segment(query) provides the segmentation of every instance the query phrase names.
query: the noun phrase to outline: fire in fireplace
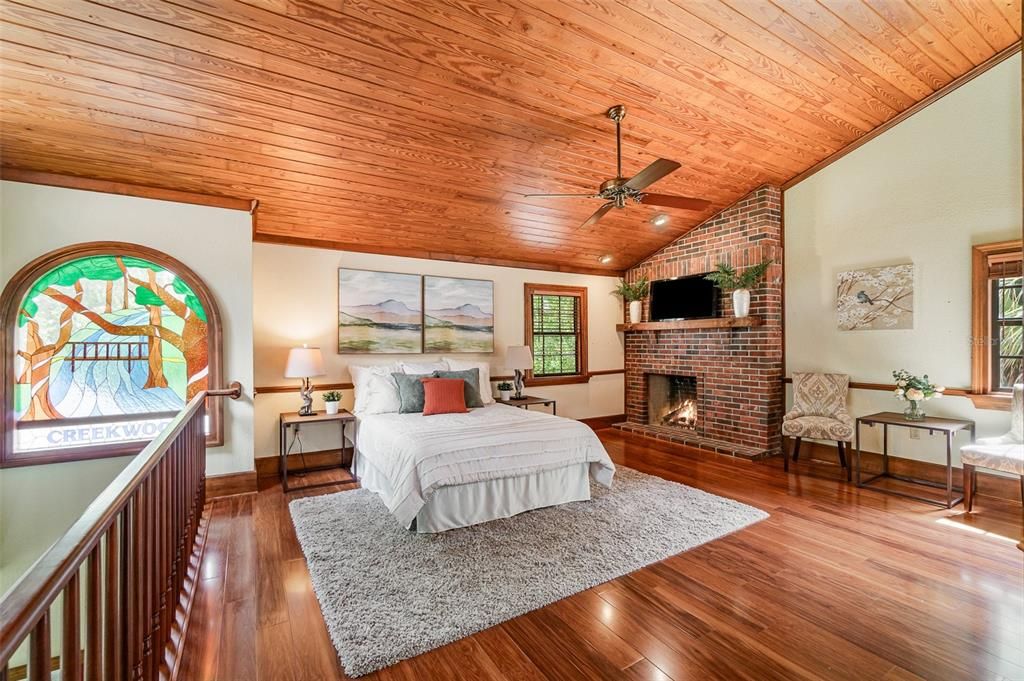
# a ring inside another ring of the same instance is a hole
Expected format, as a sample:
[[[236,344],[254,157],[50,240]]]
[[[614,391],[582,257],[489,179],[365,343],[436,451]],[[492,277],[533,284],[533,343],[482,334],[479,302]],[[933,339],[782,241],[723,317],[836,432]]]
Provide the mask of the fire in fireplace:
[[[698,423],[698,407],[697,378],[693,376],[682,376],[658,374],[648,374],[648,423],[654,425],[672,426],[696,430]]]

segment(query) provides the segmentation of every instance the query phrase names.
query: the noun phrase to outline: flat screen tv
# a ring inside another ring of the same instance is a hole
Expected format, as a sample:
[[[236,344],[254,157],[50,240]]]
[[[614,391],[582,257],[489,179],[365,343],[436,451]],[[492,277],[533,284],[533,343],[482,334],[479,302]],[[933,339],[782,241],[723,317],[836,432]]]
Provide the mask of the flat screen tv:
[[[650,293],[650,316],[652,321],[709,318],[719,316],[719,289],[711,282],[704,279],[704,274],[651,282]]]

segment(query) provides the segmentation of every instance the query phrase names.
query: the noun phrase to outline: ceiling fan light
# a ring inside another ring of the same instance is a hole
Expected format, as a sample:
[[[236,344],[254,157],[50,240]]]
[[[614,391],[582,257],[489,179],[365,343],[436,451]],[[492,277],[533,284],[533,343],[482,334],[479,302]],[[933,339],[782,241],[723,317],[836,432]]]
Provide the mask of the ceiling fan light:
[[[669,221],[670,217],[665,213],[657,213],[649,220],[653,225],[659,227],[666,225]]]
[[[610,254],[603,254],[598,259],[599,263],[604,264],[610,264],[613,260],[613,256]]]

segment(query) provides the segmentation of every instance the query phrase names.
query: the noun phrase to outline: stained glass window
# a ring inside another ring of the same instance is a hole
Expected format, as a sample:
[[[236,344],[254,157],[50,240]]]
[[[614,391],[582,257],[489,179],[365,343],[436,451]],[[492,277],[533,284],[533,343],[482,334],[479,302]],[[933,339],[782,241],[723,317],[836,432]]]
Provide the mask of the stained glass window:
[[[192,397],[207,388],[210,352],[207,311],[195,291],[179,276],[156,262],[126,255],[95,255],[63,262],[36,280],[24,295],[16,316],[13,405],[15,424],[13,441],[14,453],[105,445],[151,440]]]

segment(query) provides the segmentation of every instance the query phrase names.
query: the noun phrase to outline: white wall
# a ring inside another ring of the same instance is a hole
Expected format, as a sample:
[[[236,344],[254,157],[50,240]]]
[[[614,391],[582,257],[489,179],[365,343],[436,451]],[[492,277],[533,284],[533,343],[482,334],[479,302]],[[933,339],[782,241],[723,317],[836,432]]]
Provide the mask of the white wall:
[[[1021,55],[1016,55],[785,192],[786,372],[820,370],[849,373],[854,381],[890,383],[892,370],[904,368],[952,387],[970,387],[971,247],[975,244],[1021,237]],[[910,261],[915,265],[915,318],[912,330],[838,331],[835,312],[835,278],[838,271]],[[929,414],[977,420],[979,436],[999,434],[1008,430],[1008,413],[975,409],[967,398],[948,397],[926,403]],[[906,440],[906,429],[896,429],[892,450],[908,457],[940,461],[941,437],[922,435],[919,441]],[[851,414],[902,410],[904,406],[885,392],[856,390],[851,393]],[[880,444],[877,434],[869,434],[865,447],[878,452]]]
[[[589,337],[589,370],[619,369],[623,368],[623,345],[614,325],[622,320],[621,302],[610,294],[617,280],[612,277],[592,276],[483,265],[459,263],[256,243],[253,247],[255,375],[256,386],[298,385],[297,380],[282,378],[288,348],[306,343],[322,348],[328,374],[313,383],[349,382],[348,364],[388,363],[396,360],[425,361],[442,355],[338,355],[337,297],[338,267],[494,280],[495,352],[489,355],[459,355],[489,361],[494,375],[511,375],[502,365],[506,346],[523,344],[524,282],[584,286],[588,287]],[[576,418],[623,414],[623,375],[596,376],[587,384],[528,388],[529,393],[557,398],[559,415]],[[261,394],[256,397],[256,457],[277,455],[278,447],[278,414],[298,409],[298,393]],[[338,448],[337,433],[326,426],[304,430],[302,441],[306,451]],[[342,407],[352,407],[352,391],[345,391]],[[315,395],[314,407],[323,408],[319,394]]]
[[[196,272],[215,297],[223,319],[224,380],[238,380],[250,391],[253,384],[253,352],[252,329],[253,308],[252,279],[251,219],[247,212],[6,181],[0,184],[0,273],[3,285],[28,262],[50,251],[77,243],[93,241],[124,241],[152,247],[179,260]],[[251,396],[228,402],[225,411],[225,446],[208,450],[207,471],[212,475],[253,469],[252,410]]]
[[[81,515],[84,510],[95,498],[120,472],[131,459],[127,457],[114,458],[5,469],[0,470],[0,594],[6,591]]]

